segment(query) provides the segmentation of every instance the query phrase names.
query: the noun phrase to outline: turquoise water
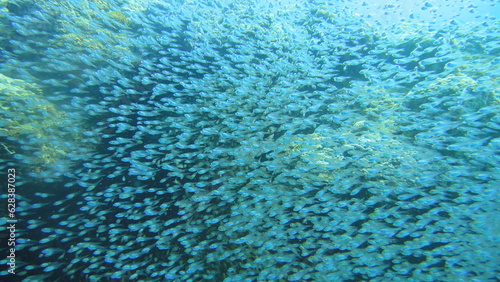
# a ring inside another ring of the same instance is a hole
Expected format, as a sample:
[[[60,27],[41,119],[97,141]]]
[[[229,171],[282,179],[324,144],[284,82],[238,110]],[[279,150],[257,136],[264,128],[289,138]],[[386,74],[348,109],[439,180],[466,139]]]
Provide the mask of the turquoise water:
[[[494,1],[374,1],[89,1],[25,1],[0,1],[0,154],[2,171],[16,170],[16,275],[9,274],[6,260],[0,278],[10,281],[254,281],[497,281],[499,277],[499,208],[497,192],[500,185],[500,109],[499,102],[500,6]],[[2,214],[2,252],[9,255],[7,214]]]

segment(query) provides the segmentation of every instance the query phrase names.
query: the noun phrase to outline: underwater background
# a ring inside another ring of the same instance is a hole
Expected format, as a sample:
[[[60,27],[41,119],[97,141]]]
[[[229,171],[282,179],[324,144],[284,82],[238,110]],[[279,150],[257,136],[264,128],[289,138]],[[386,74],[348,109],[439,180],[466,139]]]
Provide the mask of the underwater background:
[[[0,166],[3,176],[2,207],[7,205],[7,169],[16,169],[16,275],[8,274],[7,211],[2,208],[0,221],[1,281],[247,281],[499,281],[500,93],[500,5],[494,0],[367,1],[139,0],[0,0]]]

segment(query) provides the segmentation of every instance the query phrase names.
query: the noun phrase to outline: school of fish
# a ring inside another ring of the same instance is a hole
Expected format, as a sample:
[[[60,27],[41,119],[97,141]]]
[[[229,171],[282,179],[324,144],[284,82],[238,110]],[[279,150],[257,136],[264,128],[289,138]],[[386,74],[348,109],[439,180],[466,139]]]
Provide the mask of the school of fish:
[[[16,275],[27,281],[288,281],[497,281],[500,277],[499,197],[500,175],[500,21],[495,16],[479,13],[479,7],[497,8],[495,1],[421,1],[414,12],[392,3],[379,6],[367,1],[150,0],[72,0],[62,1],[0,0],[0,155],[2,172],[13,167],[18,171],[16,197],[18,222]],[[458,16],[439,16],[449,6]],[[475,19],[466,23],[459,15]],[[363,8],[381,17],[366,15]],[[433,20],[422,19],[419,12]]]

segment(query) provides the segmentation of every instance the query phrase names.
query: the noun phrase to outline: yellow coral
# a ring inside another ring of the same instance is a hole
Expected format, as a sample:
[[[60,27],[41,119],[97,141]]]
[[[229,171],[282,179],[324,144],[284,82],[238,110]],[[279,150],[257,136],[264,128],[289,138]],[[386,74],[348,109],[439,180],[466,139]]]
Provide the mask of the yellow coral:
[[[38,170],[49,170],[51,164],[64,159],[70,150],[69,145],[60,145],[48,144],[48,141],[71,141],[78,138],[77,134],[63,134],[64,122],[67,118],[66,114],[57,110],[55,106],[43,97],[41,89],[34,84],[27,83],[21,80],[10,78],[4,75],[0,74],[0,110],[0,115],[4,124],[0,130],[0,134],[4,136],[9,136],[14,141],[8,144],[0,143],[7,153],[11,155],[17,153],[28,155],[33,158],[30,164]],[[17,142],[22,141],[30,140],[30,146],[33,151],[26,154],[26,149],[22,149]],[[61,136],[73,140],[60,140]]]
[[[108,14],[110,17],[122,23],[122,24],[129,25],[131,22],[126,15],[121,12],[117,11],[109,11]]]

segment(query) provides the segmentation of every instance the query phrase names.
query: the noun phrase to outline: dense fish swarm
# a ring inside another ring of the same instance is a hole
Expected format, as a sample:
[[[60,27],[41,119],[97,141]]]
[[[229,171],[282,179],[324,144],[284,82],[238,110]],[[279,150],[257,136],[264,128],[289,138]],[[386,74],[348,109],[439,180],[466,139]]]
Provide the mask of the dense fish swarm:
[[[356,13],[365,8],[394,20],[399,5],[386,4],[377,9],[370,2],[327,4],[334,1],[97,1],[97,0],[0,1],[0,87],[2,171],[15,166],[18,172],[17,275],[28,281],[106,281],[110,280],[177,281],[494,281],[499,279],[498,188],[500,184],[500,24],[496,17],[480,14],[467,24],[454,16],[438,16],[448,1],[422,1],[417,8],[391,26],[382,19]],[[479,5],[495,8],[493,1],[461,2],[458,13],[475,14]]]

